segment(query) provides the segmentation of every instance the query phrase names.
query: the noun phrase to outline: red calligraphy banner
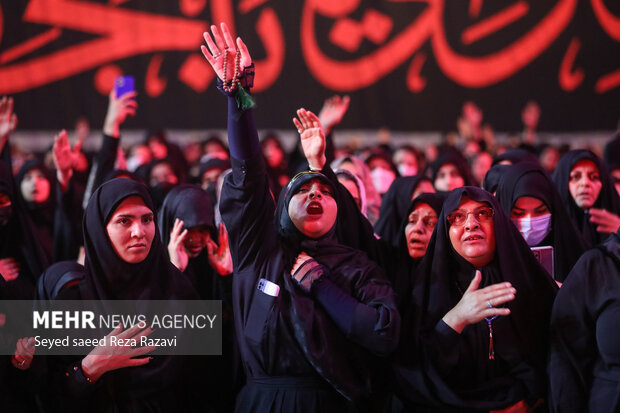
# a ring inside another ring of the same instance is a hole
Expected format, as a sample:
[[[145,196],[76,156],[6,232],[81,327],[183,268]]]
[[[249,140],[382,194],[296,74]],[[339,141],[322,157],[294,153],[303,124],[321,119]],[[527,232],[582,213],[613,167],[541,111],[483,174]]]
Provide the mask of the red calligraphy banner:
[[[458,2],[443,0],[307,0],[293,3],[285,0],[100,0],[17,0],[0,3],[0,95],[14,95],[22,129],[69,127],[78,116],[86,116],[96,123],[101,120],[114,77],[124,73],[136,76],[140,109],[131,127],[208,128],[225,125],[225,108],[214,86],[214,74],[199,52],[203,33],[214,22],[225,21],[249,46],[256,63],[256,94],[261,127],[289,127],[289,119],[298,106],[318,109],[323,99],[335,93],[350,93],[353,105],[343,127],[366,128],[385,126],[400,130],[450,130],[464,100],[473,100],[485,110],[485,119],[501,131],[520,128],[519,112],[527,100],[537,100],[542,108],[541,129],[561,131],[613,129],[620,115],[620,4],[610,0],[557,0],[545,2],[530,0],[473,0]]]

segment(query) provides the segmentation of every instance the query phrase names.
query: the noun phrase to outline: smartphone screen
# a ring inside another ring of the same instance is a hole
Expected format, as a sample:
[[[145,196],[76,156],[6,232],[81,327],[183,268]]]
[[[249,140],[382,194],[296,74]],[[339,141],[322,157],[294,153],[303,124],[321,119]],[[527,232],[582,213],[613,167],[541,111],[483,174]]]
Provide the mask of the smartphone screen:
[[[126,93],[131,92],[135,90],[134,83],[134,76],[120,76],[115,79],[115,91],[117,99],[121,97]]]
[[[546,271],[555,279],[554,268],[554,255],[552,246],[543,246],[541,247],[531,247],[532,252],[536,258]]]

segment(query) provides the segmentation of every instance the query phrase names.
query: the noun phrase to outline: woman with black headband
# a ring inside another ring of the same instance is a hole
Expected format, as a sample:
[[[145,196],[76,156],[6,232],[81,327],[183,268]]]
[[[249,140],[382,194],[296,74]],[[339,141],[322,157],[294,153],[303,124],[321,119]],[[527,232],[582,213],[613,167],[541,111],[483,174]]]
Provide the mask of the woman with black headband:
[[[144,185],[129,179],[117,178],[102,184],[93,194],[85,212],[83,225],[85,248],[84,281],[60,291],[57,300],[190,300],[199,298],[190,283],[168,260],[154,221],[154,206],[147,189]],[[141,358],[150,348],[136,348],[118,355],[109,340],[106,346],[98,346],[86,356],[77,360],[65,358],[51,360],[56,375],[53,381],[60,387],[58,402],[63,411],[163,411],[169,411],[188,406],[187,384],[184,380],[190,377],[185,367],[183,358],[167,356]],[[144,333],[138,326],[122,330],[122,326],[112,331],[111,335],[139,338]]]
[[[545,397],[547,378],[545,371],[548,348],[548,329],[550,312],[557,286],[535,259],[521,235],[492,195],[478,187],[464,187],[452,191],[447,197],[434,234],[414,280],[411,306],[404,316],[400,347],[395,368],[397,394],[411,411],[444,412],[480,412],[510,408],[523,413]]]
[[[563,282],[573,266],[585,250],[585,244],[579,232],[565,210],[560,196],[547,172],[539,165],[526,162],[506,166],[496,191],[496,197],[504,210],[511,218],[530,247],[545,246],[553,246],[554,279],[559,282]]]
[[[581,232],[588,249],[603,242],[611,233],[615,233],[620,226],[620,199],[612,183],[606,167],[601,159],[590,150],[574,150],[568,152],[561,157],[553,176],[553,180],[559,192],[570,217]]]
[[[388,354],[397,344],[400,317],[395,307],[392,288],[377,266],[361,252],[341,244],[336,236],[339,211],[335,181],[316,171],[307,171],[296,175],[282,191],[276,206],[268,190],[268,181],[247,93],[252,84],[254,69],[245,44],[238,37],[235,45],[226,25],[221,24],[222,32],[214,25],[204,36],[208,47],[202,46],[203,53],[217,74],[219,87],[228,97],[228,130],[233,172],[225,179],[220,207],[229,235],[235,275],[233,281],[235,324],[240,350],[248,381],[237,397],[236,412],[343,412],[351,403],[360,411],[378,411],[380,407],[373,406],[373,396],[382,377],[373,375],[377,359],[373,354]],[[301,109],[296,123],[310,167],[318,170],[324,167],[325,158],[317,155],[324,152],[325,139],[317,117]]]

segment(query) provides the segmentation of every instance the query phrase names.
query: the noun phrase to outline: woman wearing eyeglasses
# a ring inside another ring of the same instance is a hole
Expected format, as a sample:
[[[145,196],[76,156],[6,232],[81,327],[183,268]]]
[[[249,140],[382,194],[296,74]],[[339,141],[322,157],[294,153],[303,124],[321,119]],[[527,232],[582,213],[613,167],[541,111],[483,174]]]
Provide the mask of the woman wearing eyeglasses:
[[[548,347],[548,329],[550,312],[557,286],[534,258],[523,238],[491,194],[474,186],[454,189],[446,199],[433,236],[415,277],[410,306],[404,315],[400,349],[395,371],[397,384],[396,391],[410,411],[501,411],[510,407],[510,412],[529,412],[546,394],[545,364]]]

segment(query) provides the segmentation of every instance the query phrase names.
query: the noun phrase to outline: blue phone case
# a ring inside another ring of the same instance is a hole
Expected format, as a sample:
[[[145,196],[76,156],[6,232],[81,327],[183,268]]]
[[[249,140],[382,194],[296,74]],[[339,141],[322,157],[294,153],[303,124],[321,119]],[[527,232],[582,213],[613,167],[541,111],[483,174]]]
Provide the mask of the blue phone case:
[[[131,92],[135,90],[134,85],[134,76],[120,76],[115,79],[115,91],[117,99],[121,97],[126,93]]]

